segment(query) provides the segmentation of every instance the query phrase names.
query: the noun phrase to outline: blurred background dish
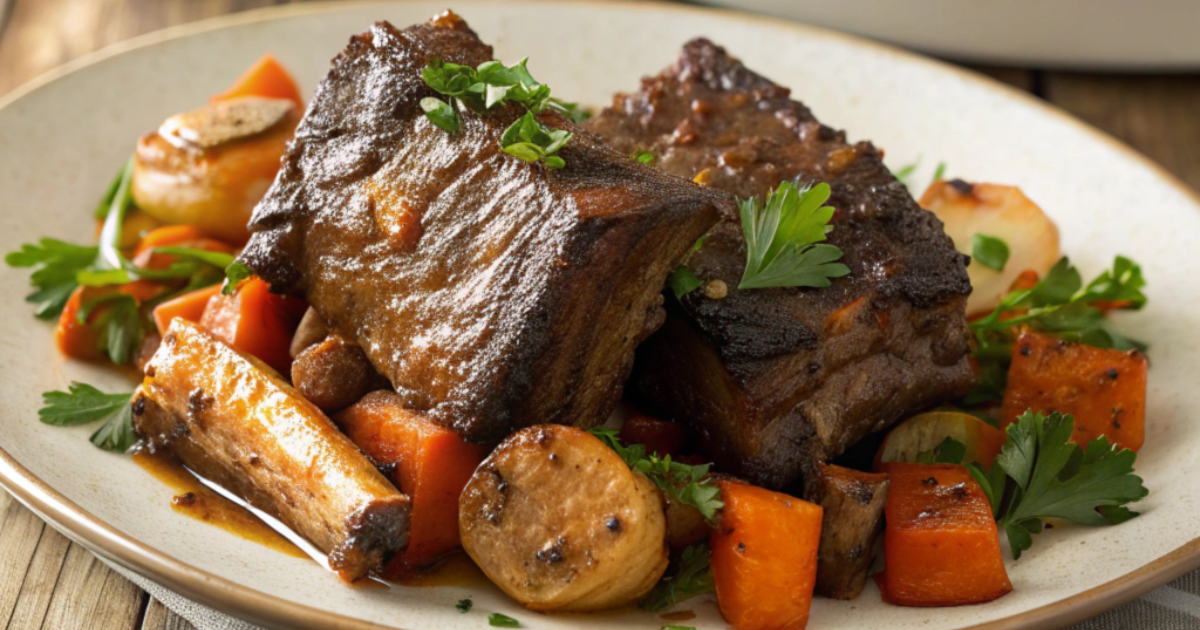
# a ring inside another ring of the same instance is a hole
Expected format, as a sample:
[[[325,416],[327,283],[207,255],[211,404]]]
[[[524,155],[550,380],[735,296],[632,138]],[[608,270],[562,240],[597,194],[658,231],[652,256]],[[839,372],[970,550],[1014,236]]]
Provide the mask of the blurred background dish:
[[[1193,0],[916,0],[698,0],[702,3],[756,12],[857,34],[943,57],[966,61],[1047,67],[1116,70],[1150,69],[1180,71],[1200,69],[1200,3]]]

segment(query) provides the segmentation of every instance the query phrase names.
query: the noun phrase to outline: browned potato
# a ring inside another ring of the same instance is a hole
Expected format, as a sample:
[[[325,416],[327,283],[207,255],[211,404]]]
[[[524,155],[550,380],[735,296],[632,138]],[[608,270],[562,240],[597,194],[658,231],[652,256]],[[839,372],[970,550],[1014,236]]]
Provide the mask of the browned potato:
[[[165,223],[195,225],[214,237],[233,244],[243,244],[249,237],[247,225],[251,212],[271,184],[279,168],[281,158],[301,116],[290,100],[244,97],[217,103],[168,118],[158,130],[139,139],[136,151],[131,191],[137,206],[147,214]]]
[[[618,455],[590,433],[562,425],[540,425],[521,430],[508,438],[481,464],[461,495],[459,520],[463,547],[494,583],[527,608],[542,611],[592,611],[620,606],[641,599],[658,581],[667,567],[666,526],[662,496],[650,481],[631,470]]]
[[[1043,277],[1060,257],[1058,229],[1045,213],[1017,187],[994,184],[939,180],[931,184],[919,200],[921,206],[935,213],[943,223],[946,234],[952,239],[958,252],[972,255],[972,238],[976,233],[1003,239],[1010,248],[1010,258],[1002,271],[996,271],[974,262],[967,268],[973,290],[968,299],[967,315],[985,313],[993,309],[1018,275],[1025,270],[1033,270]]]
[[[399,492],[325,415],[303,398],[270,367],[227,346],[194,323],[176,317],[164,337],[133,400],[134,427],[152,449],[168,449],[189,467],[277,518],[328,554],[330,566],[348,581],[380,569],[385,561],[408,545],[410,499]]]

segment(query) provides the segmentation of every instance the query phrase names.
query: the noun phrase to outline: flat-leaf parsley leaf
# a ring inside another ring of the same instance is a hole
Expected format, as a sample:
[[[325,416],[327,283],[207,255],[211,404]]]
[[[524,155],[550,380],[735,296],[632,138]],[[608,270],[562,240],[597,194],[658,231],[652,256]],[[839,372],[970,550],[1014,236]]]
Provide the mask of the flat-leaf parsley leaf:
[[[827,183],[801,187],[791,182],[784,182],[768,195],[765,203],[760,206],[756,198],[739,201],[741,221],[747,247],[747,265],[738,289],[777,287],[824,287],[830,285],[830,279],[845,276],[850,272],[846,265],[836,262],[844,254],[838,247],[821,243],[833,228],[828,224],[834,213],[834,208],[822,205],[830,197],[831,189]]]
[[[1149,492],[1133,470],[1136,453],[1110,444],[1103,435],[1094,439],[1084,449],[1070,441],[1075,432],[1072,415],[1056,413],[1045,415],[1028,411],[1008,427],[1006,441],[991,468],[986,469],[974,462],[968,468],[992,503],[997,523],[1006,532],[1015,560],[1032,544],[1031,534],[1042,532],[1045,518],[1061,518],[1085,525],[1119,524],[1137,515],[1125,505],[1145,498]]]
[[[647,453],[645,445],[637,444],[625,446],[621,442],[615,429],[594,428],[589,431],[604,442],[620,456],[631,469],[644,475],[672,500],[678,503],[693,506],[707,519],[711,520],[723,506],[719,486],[706,480],[710,465],[689,465],[673,461],[669,455],[661,457],[656,453]]]

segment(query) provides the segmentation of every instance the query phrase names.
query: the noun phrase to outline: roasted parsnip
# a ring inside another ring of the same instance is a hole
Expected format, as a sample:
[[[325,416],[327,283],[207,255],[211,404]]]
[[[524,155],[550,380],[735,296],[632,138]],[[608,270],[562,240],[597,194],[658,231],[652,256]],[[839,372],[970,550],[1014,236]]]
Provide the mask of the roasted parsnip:
[[[408,545],[410,503],[328,419],[262,362],[237,352],[191,322],[176,318],[168,329],[161,346],[146,369],[147,376],[133,398],[134,426],[152,449],[169,449],[193,470],[276,517],[329,555],[329,565],[348,581],[365,576]]]

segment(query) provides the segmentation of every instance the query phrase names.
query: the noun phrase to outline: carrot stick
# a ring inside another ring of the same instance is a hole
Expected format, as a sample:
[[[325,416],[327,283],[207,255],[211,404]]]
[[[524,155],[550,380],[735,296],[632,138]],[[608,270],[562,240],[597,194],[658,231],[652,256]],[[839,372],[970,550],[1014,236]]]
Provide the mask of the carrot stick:
[[[215,336],[239,351],[255,356],[283,374],[289,374],[292,360],[289,350],[292,335],[306,306],[303,300],[270,293],[268,283],[258,278],[251,278],[241,284],[233,295],[213,295],[208,303],[199,323]]]
[[[164,302],[155,307],[152,314],[156,327],[160,335],[165,335],[167,327],[174,318],[180,317],[188,321],[199,322],[202,317],[210,299],[220,292],[220,284],[196,290]]]
[[[802,630],[807,623],[816,579],[817,557],[823,514],[821,507],[790,496],[740,482],[718,481],[725,506],[720,518],[720,527],[709,537],[712,550],[711,565],[721,614],[737,630]]]
[[[987,497],[965,467],[951,464],[917,464],[894,462],[883,466],[892,479],[886,505],[885,570],[874,576],[881,589],[884,601],[895,605],[925,607],[951,606],[987,602],[1003,596],[1012,590],[1003,562],[997,529]]]
[[[299,110],[303,110],[304,106],[297,84],[280,62],[268,52],[246,70],[226,91],[211,97],[210,101],[215,102],[234,98],[252,96],[293,100]]]
[[[334,420],[360,449],[382,466],[394,466],[392,480],[412,501],[409,548],[389,563],[385,572],[393,577],[412,569],[429,565],[460,545],[458,521],[458,505],[461,492],[488,451],[484,446],[467,443],[453,431],[435,424],[419,413],[404,408],[396,393],[377,390],[335,416]]]

